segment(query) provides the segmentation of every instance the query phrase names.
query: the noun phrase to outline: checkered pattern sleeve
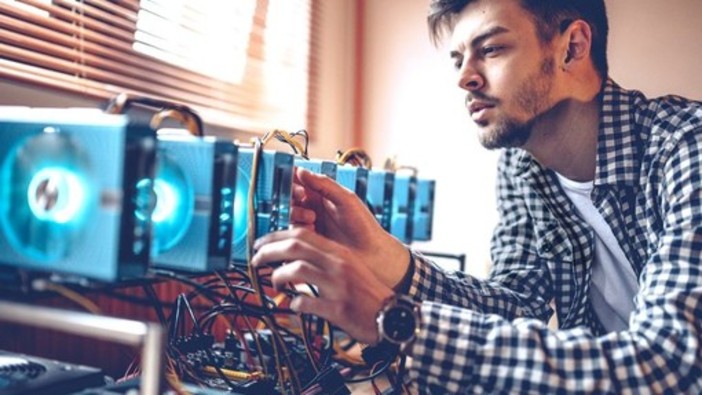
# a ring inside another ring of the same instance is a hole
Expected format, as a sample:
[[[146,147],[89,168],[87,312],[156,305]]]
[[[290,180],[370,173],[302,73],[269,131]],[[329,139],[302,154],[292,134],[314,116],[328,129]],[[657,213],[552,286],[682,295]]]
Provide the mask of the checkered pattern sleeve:
[[[415,252],[415,273],[409,293],[419,300],[433,301],[462,307],[488,314],[498,314],[509,319],[521,317],[531,317],[547,321],[553,313],[548,304],[551,298],[551,283],[548,270],[535,253],[535,239],[530,218],[519,185],[515,185],[511,163],[516,151],[508,151],[501,157],[498,167],[498,206],[500,221],[494,233],[492,244],[492,253],[493,261],[489,280],[482,281],[461,272],[445,272],[420,254]]]
[[[546,295],[520,271],[530,269],[543,280],[547,279],[528,255],[512,252],[514,261],[506,260],[498,265],[515,265],[518,274],[512,277],[499,268],[488,281],[482,282],[462,276],[445,274],[419,259],[413,286],[414,295],[427,298],[421,305],[423,325],[421,332],[409,353],[412,358],[411,373],[419,388],[419,393],[502,393],[635,394],[639,393],[702,394],[702,151],[702,129],[682,131],[668,124],[663,126],[677,131],[667,137],[649,171],[650,182],[646,197],[656,200],[657,212],[647,213],[652,221],[661,221],[660,232],[640,275],[640,287],[628,330],[596,336],[585,326],[558,330],[550,329],[542,320],[503,314],[505,309],[511,311],[528,310],[534,296],[522,289],[535,286],[534,295]],[[508,229],[507,234],[529,241],[528,231]],[[516,287],[518,296],[504,289]],[[494,304],[486,301],[490,298],[498,299]]]

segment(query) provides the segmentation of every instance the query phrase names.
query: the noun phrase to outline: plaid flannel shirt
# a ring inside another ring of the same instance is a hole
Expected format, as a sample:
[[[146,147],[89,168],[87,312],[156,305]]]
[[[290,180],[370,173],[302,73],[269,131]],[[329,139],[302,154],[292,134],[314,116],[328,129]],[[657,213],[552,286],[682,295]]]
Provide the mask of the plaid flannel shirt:
[[[460,272],[445,272],[416,252],[415,271],[409,293],[421,304],[422,330],[410,351],[410,375],[421,393],[583,393],[637,393],[702,394],[702,103],[671,96],[650,100],[638,92],[624,90],[609,80],[601,93],[601,117],[592,200],[611,228],[637,276],[639,288],[627,331],[605,333],[589,301],[594,242],[593,231],[581,218],[561,188],[555,174],[539,165],[525,150],[505,149],[498,164],[498,210],[501,218],[493,236],[491,251],[493,263],[488,279],[478,279]],[[559,322],[559,330],[550,329],[546,323],[555,311]]]

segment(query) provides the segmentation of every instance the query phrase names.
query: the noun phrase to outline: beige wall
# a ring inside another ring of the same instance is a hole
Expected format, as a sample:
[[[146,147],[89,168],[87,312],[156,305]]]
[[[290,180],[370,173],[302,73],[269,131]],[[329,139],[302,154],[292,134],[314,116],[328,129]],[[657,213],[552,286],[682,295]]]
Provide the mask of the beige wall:
[[[702,24],[700,20],[702,13],[702,0],[607,0],[607,4],[611,20],[610,25],[611,32],[609,45],[611,74],[621,85],[638,89],[650,95],[661,95],[671,93],[682,95],[698,100],[702,100]]]
[[[319,69],[318,111],[312,145],[310,149],[310,155],[317,158],[333,159],[337,150],[349,148],[352,143],[353,112],[352,107],[354,91],[354,74],[355,58],[354,47],[356,20],[355,15],[356,8],[354,1],[340,0],[322,0],[320,13],[321,27]]]
[[[454,85],[452,68],[445,49],[434,49],[429,43],[424,22],[428,0],[366,0],[364,56],[363,115],[362,125],[366,134],[365,139],[374,158],[397,155],[400,162],[417,166],[424,175],[438,179],[434,240],[419,247],[435,251],[468,254],[468,272],[482,274],[489,259],[489,238],[496,219],[494,200],[494,185],[496,153],[486,151],[477,143],[474,127],[469,120],[462,105],[463,94]],[[702,13],[702,0],[607,0],[610,14],[610,56],[611,74],[622,86],[640,89],[649,94],[678,93],[702,100],[702,24],[697,20]]]

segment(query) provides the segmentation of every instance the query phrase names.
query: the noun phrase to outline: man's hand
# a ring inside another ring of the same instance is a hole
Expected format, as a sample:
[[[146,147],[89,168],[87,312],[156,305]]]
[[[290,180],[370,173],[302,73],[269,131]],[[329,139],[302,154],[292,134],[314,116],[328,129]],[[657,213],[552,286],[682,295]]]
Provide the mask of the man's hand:
[[[377,344],[379,336],[375,320],[384,300],[393,294],[392,290],[381,282],[365,263],[363,256],[346,246],[328,239],[307,228],[301,228],[270,233],[257,240],[254,246],[256,252],[251,261],[252,266],[260,267],[270,263],[287,262],[273,270],[271,279],[274,287],[281,288],[288,284],[300,284],[309,283],[317,287],[320,297],[302,295],[296,296],[291,302],[291,308],[295,311],[317,315],[329,321],[345,331],[356,340],[369,344]]]
[[[383,229],[365,204],[351,191],[343,187],[330,178],[298,168],[295,174],[295,183],[293,187],[293,206],[291,210],[291,223],[293,228],[302,228],[313,229],[321,235],[346,247],[388,287],[393,288],[400,282],[407,270],[410,258],[408,250],[402,243]]]

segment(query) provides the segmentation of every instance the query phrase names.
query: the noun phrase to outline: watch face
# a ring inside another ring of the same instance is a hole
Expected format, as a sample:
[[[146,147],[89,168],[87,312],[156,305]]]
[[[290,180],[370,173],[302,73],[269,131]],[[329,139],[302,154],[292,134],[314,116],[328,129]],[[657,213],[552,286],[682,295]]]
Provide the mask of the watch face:
[[[409,341],[413,337],[417,325],[416,318],[411,307],[409,306],[397,305],[386,311],[382,323],[383,327],[383,331],[388,339],[395,342],[400,343]]]

